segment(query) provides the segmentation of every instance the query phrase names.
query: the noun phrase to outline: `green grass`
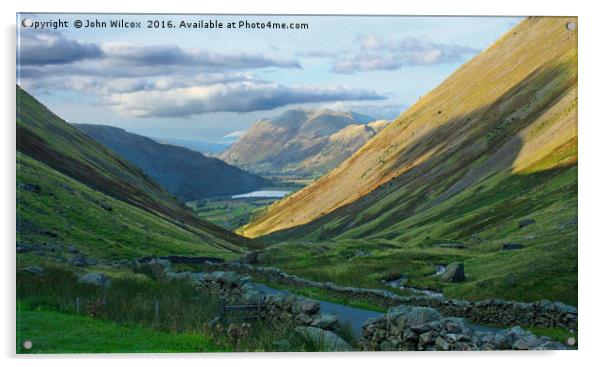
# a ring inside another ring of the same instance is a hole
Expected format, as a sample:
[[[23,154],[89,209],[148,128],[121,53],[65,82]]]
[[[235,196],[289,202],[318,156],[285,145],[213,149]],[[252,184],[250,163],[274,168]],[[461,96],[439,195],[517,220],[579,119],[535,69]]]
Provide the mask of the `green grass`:
[[[246,247],[253,247],[254,243],[199,218],[183,203],[178,200],[140,170],[108,148],[91,139],[53,113],[17,85],[16,93],[17,107],[17,150],[24,156],[30,157],[29,165],[32,169],[30,180],[26,181],[20,173],[22,166],[17,164],[18,201],[24,195],[29,195],[29,191],[21,189],[22,185],[35,181],[36,169],[42,168],[44,177],[36,182],[42,189],[42,193],[54,190],[66,192],[54,207],[36,208],[41,216],[55,216],[58,221],[71,209],[68,190],[62,190],[65,176],[80,183],[76,189],[85,185],[89,190],[120,201],[138,209],[155,218],[152,223],[168,222],[172,227],[176,226],[196,237],[192,243],[213,247],[219,252],[235,252],[242,253]],[[130,213],[118,212],[107,218],[109,222],[104,225],[88,228],[89,237],[95,236],[94,231],[107,227],[113,232],[126,232],[130,229],[126,226],[120,228],[122,216]],[[74,212],[82,220],[99,221],[103,216],[95,217],[96,212],[88,213],[82,209],[80,213]],[[19,217],[19,208],[27,208],[27,203],[17,203]],[[64,227],[55,230],[59,234],[63,234]],[[91,206],[101,204],[91,199]],[[82,232],[86,232],[86,228],[73,228]],[[141,237],[140,244],[144,243],[145,237]],[[150,246],[161,246],[153,242]],[[165,223],[161,223],[160,227],[166,227]],[[66,187],[75,186],[67,183]],[[37,166],[31,162],[38,162]]]
[[[562,328],[550,328],[528,327],[524,327],[524,329],[532,332],[538,336],[549,336],[552,340],[560,342],[567,345],[567,340],[572,337],[575,339],[576,343],[572,347],[577,347],[578,338],[576,334]]]
[[[170,333],[159,331],[146,327],[131,325],[127,326],[110,321],[96,319],[89,317],[65,313],[41,308],[29,309],[21,307],[18,314],[17,333],[17,353],[126,353],[208,352],[221,351],[210,340],[207,336],[196,333]],[[31,341],[33,345],[32,349],[27,350],[22,347],[25,340]]]
[[[197,215],[206,220],[229,230],[234,230],[248,222],[256,212],[276,201],[276,198],[242,198],[238,199],[226,198],[210,198],[208,199],[200,200],[186,203],[191,206]]]
[[[573,222],[577,217],[577,166],[537,174],[505,176],[501,174],[493,176],[441,205],[401,220],[393,220],[399,216],[395,210],[376,217],[368,223],[330,240],[320,240],[310,232],[306,240],[285,240],[264,250],[263,258],[267,264],[281,268],[290,273],[320,281],[330,281],[345,285],[367,287],[382,287],[381,280],[408,277],[410,286],[440,290],[448,297],[475,300],[494,298],[527,301],[546,299],[577,305],[577,225]],[[455,261],[464,261],[467,280],[461,283],[447,283],[433,276],[436,264],[447,264]],[[466,244],[466,249],[451,249],[439,248],[433,245],[449,242]],[[525,245],[524,249],[512,251],[500,251],[503,243],[519,243]],[[522,229],[518,229],[518,220],[532,217],[537,223]],[[391,194],[387,199],[393,204],[400,196]],[[360,232],[368,236],[364,238],[352,238]],[[356,256],[357,251],[362,251],[369,256]]]
[[[70,257],[66,250],[69,245],[74,245],[87,256],[98,259],[118,259],[138,257],[151,254],[158,255],[176,254],[230,258],[239,256],[227,249],[215,245],[221,242],[213,239],[206,241],[197,234],[160,217],[111,197],[82,184],[21,153],[17,153],[17,182],[22,187],[29,185],[39,187],[38,192],[20,189],[17,196],[18,242],[38,244],[43,243],[55,245],[59,250],[47,255]]]
[[[212,329],[207,323],[218,314],[218,298],[214,295],[202,293],[188,280],[166,280],[161,277],[149,276],[124,270],[111,274],[111,287],[107,289],[90,285],[78,283],[72,269],[44,262],[45,275],[37,276],[21,271],[17,271],[17,327],[18,343],[31,339],[36,347],[33,352],[57,353],[80,352],[122,352],[213,351],[313,351],[310,346],[294,343],[282,348],[276,342],[287,339],[295,325],[284,323],[276,325],[260,321],[250,322],[245,330],[239,325],[219,325]],[[99,337],[90,347],[86,337],[78,340],[77,336],[88,333]],[[127,340],[128,330],[135,330],[141,340]],[[35,333],[32,324],[39,319],[43,319],[40,330]],[[162,344],[162,338],[173,336],[174,342]],[[52,319],[62,320],[60,326],[51,323]],[[127,336],[112,338],[118,332]],[[79,312],[76,304],[79,298]],[[155,307],[158,302],[158,314]]]

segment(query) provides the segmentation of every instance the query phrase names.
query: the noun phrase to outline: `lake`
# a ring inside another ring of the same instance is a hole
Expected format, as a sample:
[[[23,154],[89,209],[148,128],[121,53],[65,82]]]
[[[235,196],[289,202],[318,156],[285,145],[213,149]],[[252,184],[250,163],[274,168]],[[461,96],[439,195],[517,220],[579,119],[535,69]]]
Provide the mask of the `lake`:
[[[247,193],[235,195],[234,195],[230,197],[236,199],[239,198],[281,198],[287,195],[290,191],[268,190],[257,190],[259,191],[254,191]]]

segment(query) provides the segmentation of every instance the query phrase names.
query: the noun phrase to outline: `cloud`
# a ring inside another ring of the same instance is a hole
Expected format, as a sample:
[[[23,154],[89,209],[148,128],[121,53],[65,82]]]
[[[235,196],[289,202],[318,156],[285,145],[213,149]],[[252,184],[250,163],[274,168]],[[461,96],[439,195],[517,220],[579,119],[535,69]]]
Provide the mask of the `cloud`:
[[[83,43],[67,37],[58,31],[40,31],[26,30],[21,33],[18,55],[21,66],[31,66],[26,72],[34,73],[44,66],[63,66],[80,61],[83,62],[69,70],[77,69],[91,73],[97,72],[100,64],[104,73],[112,72],[121,75],[129,69],[136,69],[138,73],[155,72],[168,66],[209,69],[214,70],[248,69],[274,67],[283,68],[301,68],[300,64],[296,59],[269,54],[239,52],[229,53],[212,52],[201,48],[182,48],[176,45],[163,44],[155,45],[142,45],[120,42],[110,42],[98,44],[90,43]],[[95,61],[86,63],[86,59]]]
[[[69,90],[95,96],[99,102],[125,116],[142,117],[185,117],[214,112],[246,112],[268,110],[283,106],[295,104],[359,100],[378,100],[386,98],[372,91],[333,85],[329,86],[286,86],[259,77],[250,70],[274,67],[281,68],[302,68],[297,59],[266,53],[231,52],[227,53],[210,51],[200,48],[184,48],[170,44],[142,45],[119,42],[89,44],[70,39],[58,32],[48,32],[29,33],[22,40],[19,73],[20,83],[24,88],[41,93],[50,91]]]
[[[213,112],[247,112],[273,109],[278,107],[293,104],[353,100],[378,100],[386,98],[373,91],[359,90],[346,87],[335,86],[319,87],[289,87],[273,83],[261,83],[246,81],[221,84],[187,87],[164,90],[147,90],[128,93],[116,93],[106,97],[105,101],[121,114],[137,117],[184,117]]]
[[[263,68],[268,67],[291,68],[301,68],[300,64],[296,59],[279,57],[271,55],[244,53],[236,53],[230,54],[211,52],[201,48],[192,48],[184,49],[174,45],[160,45],[142,46],[125,43],[107,43],[101,46],[107,59],[116,64],[137,65],[135,66],[146,65],[158,66],[173,65],[190,66],[225,69]]]
[[[66,38],[59,31],[43,31],[23,30],[20,34],[18,49],[18,57],[20,65],[37,65],[60,64],[67,64],[86,59],[97,58],[102,57],[102,50],[98,45],[80,42],[75,40]]]
[[[375,119],[382,119],[391,120],[395,119],[404,111],[409,107],[409,104],[400,101],[384,100],[382,101],[347,101],[330,103],[323,105],[323,107],[336,111],[354,112],[363,114],[371,117]]]
[[[356,37],[356,44],[360,47],[356,52],[348,56],[334,57],[331,70],[336,73],[352,74],[358,72],[363,72],[381,70],[395,70],[407,65],[427,65],[460,61],[467,55],[477,54],[479,50],[473,48],[451,44],[436,43],[409,37],[398,39],[386,40],[379,36],[361,34]]]

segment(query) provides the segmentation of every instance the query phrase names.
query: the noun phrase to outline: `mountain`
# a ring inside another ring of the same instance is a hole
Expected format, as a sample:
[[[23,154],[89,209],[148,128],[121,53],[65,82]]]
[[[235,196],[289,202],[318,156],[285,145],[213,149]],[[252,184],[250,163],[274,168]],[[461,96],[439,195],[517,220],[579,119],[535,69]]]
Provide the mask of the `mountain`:
[[[566,25],[577,22],[576,18],[535,17],[525,19],[487,49],[462,66],[436,88],[426,95],[336,168],[307,187],[275,203],[239,232],[245,235],[275,242],[299,240],[288,245],[280,244],[272,249],[271,264],[304,275],[303,268],[326,280],[322,269],[331,269],[333,277],[351,270],[357,279],[368,278],[376,282],[392,274],[415,275],[419,285],[445,289],[447,295],[464,298],[504,297],[525,300],[546,298],[577,304],[577,30]],[[435,265],[460,260],[465,262],[468,281],[457,285],[436,281],[428,274]],[[342,247],[354,248],[372,253],[371,257],[361,257],[361,263],[342,258]],[[339,268],[339,263],[347,264],[352,270]],[[308,241],[320,241],[314,247]],[[292,258],[304,259],[292,264]],[[314,261],[319,267],[307,266]]]
[[[192,140],[172,138],[151,138],[154,140],[162,144],[166,144],[178,146],[190,149],[191,150],[208,155],[213,155],[221,153],[227,149],[231,143],[211,142],[199,140]]]
[[[171,195],[139,169],[109,149],[90,138],[57,116],[17,85],[16,93],[17,107],[17,234],[19,242],[31,242],[36,246],[49,245],[63,247],[75,245],[93,252],[102,257],[149,255],[160,253],[219,254],[228,257],[244,252],[246,247],[253,247],[253,243],[199,218],[184,204]]]
[[[279,174],[292,174],[306,176],[321,175],[335,167],[375,135],[386,125],[386,121],[367,123],[369,117],[349,112],[337,112],[326,109],[319,110],[301,109],[293,109],[285,112],[271,119],[263,119],[255,122],[245,134],[220,156],[226,162],[256,173]]]
[[[112,149],[121,156],[140,168],[149,176],[178,198],[184,201],[195,200],[208,197],[225,196],[249,192],[270,185],[270,181],[254,174],[249,173],[215,158],[207,157],[200,153],[181,147],[159,143],[149,138],[130,133],[122,129],[105,125],[73,124],[82,132],[98,142]]]

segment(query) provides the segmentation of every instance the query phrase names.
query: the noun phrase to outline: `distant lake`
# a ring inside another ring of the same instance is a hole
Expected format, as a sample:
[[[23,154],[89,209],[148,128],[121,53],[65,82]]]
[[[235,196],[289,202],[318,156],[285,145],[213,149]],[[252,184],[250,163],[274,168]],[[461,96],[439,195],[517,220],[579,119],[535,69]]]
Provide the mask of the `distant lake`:
[[[247,193],[230,196],[232,198],[281,198],[285,196],[289,193],[289,191],[267,190],[258,190],[260,191],[255,191]]]

